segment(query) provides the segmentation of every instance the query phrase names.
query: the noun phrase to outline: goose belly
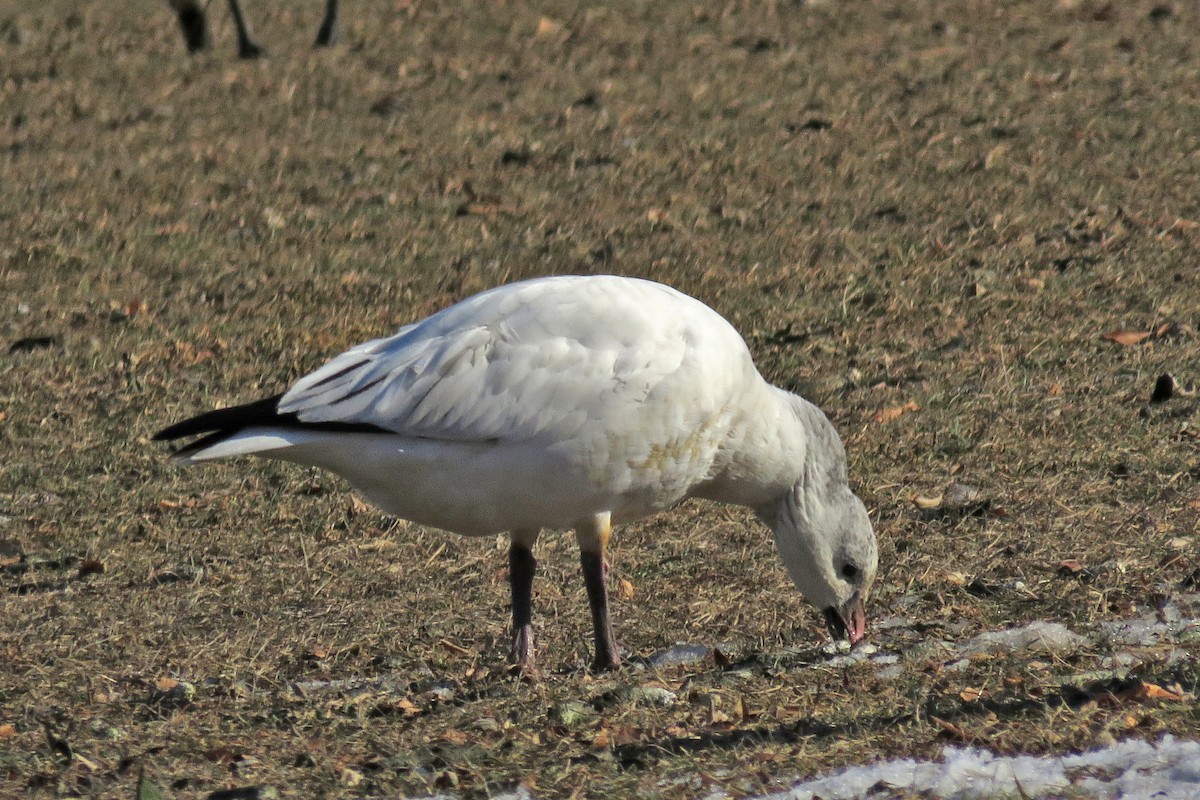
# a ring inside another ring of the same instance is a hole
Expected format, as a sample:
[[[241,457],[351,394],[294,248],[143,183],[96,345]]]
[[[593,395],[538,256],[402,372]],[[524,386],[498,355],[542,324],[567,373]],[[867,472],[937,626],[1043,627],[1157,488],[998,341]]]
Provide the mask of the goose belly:
[[[582,449],[575,443],[446,442],[367,433],[345,434],[311,434],[290,447],[260,455],[326,468],[339,475],[383,511],[417,523],[468,535],[487,535],[521,529],[567,529],[596,514],[609,513],[615,524],[666,509],[678,502],[703,476],[711,459],[697,458],[697,442],[685,441],[676,446],[640,444],[636,449],[618,441]]]

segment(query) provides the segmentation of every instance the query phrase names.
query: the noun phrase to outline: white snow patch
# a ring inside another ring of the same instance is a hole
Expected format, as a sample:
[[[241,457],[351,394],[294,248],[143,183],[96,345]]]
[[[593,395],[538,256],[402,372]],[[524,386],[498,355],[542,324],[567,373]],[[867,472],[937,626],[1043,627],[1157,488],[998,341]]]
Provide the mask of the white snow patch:
[[[986,632],[961,645],[959,649],[966,654],[981,654],[1002,651],[1014,652],[1023,651],[1051,654],[1068,652],[1085,644],[1088,639],[1073,632],[1060,623],[1041,621],[1035,621],[1023,626],[1006,630]]]
[[[656,668],[664,668],[694,663],[705,659],[713,652],[713,648],[703,644],[677,642],[672,647],[653,656],[649,660],[650,665]]]
[[[1157,800],[1193,800],[1200,796],[1200,742],[1176,739],[1168,735],[1157,744],[1130,739],[1105,748],[1068,756],[1000,756],[981,749],[946,747],[940,761],[896,760],[849,768],[797,784],[784,792],[764,796],[756,800],[863,800],[891,797],[901,791],[941,800],[979,800],[983,798],[1054,797],[1068,790],[1079,796],[1100,800],[1153,797]]]

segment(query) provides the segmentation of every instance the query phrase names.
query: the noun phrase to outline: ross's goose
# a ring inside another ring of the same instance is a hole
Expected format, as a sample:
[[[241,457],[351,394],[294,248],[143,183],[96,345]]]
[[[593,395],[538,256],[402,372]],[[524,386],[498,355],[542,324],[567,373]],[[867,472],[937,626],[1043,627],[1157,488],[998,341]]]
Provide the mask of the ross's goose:
[[[512,656],[515,666],[529,670],[535,661],[530,590],[536,565],[531,549],[542,529],[575,529],[593,622],[596,670],[620,664],[608,611],[605,552],[612,526],[666,509],[690,496],[749,506],[773,531],[784,565],[802,594],[823,611],[831,634],[857,642],[866,634],[865,602],[877,570],[877,545],[866,509],[848,486],[844,448],[832,424],[816,406],[763,380],[742,338],[724,318],[699,301],[657,282],[612,276],[532,279],[486,291],[383,338],[355,346],[302,379],[282,395],[197,416],[160,431],[156,440],[206,434],[174,455],[185,464],[250,454],[319,466],[340,475],[388,514],[473,537],[508,532],[513,625]]]

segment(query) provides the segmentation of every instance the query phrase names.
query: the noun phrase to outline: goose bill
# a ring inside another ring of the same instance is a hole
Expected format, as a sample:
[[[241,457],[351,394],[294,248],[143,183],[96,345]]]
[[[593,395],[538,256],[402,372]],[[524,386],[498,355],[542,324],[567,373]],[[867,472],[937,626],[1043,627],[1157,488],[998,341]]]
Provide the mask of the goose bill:
[[[866,625],[865,606],[860,594],[856,591],[846,603],[840,607],[833,606],[826,608],[823,612],[829,632],[834,639],[848,639],[852,647],[865,637]]]

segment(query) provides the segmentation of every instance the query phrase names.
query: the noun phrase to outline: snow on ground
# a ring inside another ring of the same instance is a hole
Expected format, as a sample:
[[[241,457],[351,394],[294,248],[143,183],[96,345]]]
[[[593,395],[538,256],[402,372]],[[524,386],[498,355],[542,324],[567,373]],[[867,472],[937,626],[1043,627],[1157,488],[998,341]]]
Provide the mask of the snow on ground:
[[[1074,755],[1046,757],[1024,756],[999,756],[980,749],[947,747],[939,761],[896,760],[849,768],[797,784],[785,792],[764,796],[758,800],[861,800],[892,797],[900,791],[949,800],[974,800],[978,798],[1034,798],[1067,796],[1085,798],[1154,798],[1158,800],[1194,800],[1200,796],[1200,742],[1181,740],[1166,735],[1158,744],[1130,739],[1102,749]],[[723,795],[709,796],[713,800]]]
[[[1054,798],[1065,797],[1093,800],[1194,800],[1200,796],[1200,742],[1177,739],[1168,735],[1156,744],[1132,739],[1080,754],[1061,756],[999,756],[981,749],[947,747],[938,761],[895,760],[848,768],[796,784],[784,792],[763,796],[752,800],[881,800],[906,793],[934,800],[997,800],[1001,798]],[[494,795],[495,800],[534,800],[528,789],[522,787],[512,792]],[[721,800],[728,796],[719,791],[708,795],[704,800]],[[422,800],[454,800],[450,795],[437,795]]]

